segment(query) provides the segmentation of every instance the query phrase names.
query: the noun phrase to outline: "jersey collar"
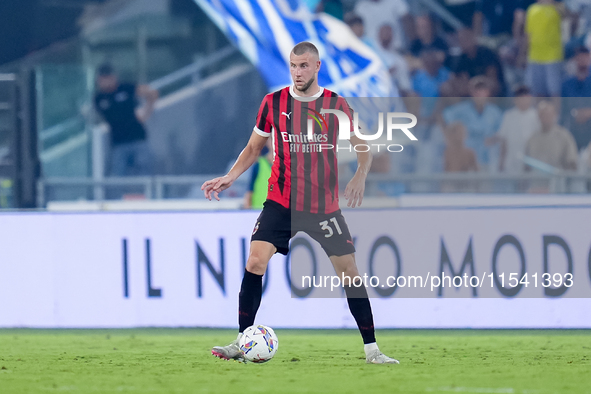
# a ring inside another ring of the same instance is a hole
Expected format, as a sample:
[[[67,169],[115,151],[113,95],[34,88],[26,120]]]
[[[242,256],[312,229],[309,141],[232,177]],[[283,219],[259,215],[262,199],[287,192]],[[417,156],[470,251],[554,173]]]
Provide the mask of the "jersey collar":
[[[295,93],[293,85],[291,85],[289,89],[289,92],[291,96],[295,99],[299,101],[306,102],[314,101],[322,95],[324,91],[324,87],[319,87],[319,91],[315,94],[313,96],[303,97],[305,96],[300,96]]]

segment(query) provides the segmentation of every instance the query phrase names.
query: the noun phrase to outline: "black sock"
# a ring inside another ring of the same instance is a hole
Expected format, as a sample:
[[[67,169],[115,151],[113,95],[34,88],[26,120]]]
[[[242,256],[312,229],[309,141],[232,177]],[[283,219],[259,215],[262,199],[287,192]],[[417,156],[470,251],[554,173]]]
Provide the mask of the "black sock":
[[[345,290],[347,297],[348,306],[357,324],[362,337],[364,344],[372,343],[376,342],[373,318],[371,307],[365,286],[358,287],[352,286],[345,286]]]
[[[259,275],[249,272],[245,269],[240,291],[239,296],[239,332],[243,332],[245,329],[254,324],[255,317],[261,302],[262,294],[262,279],[263,275]]]

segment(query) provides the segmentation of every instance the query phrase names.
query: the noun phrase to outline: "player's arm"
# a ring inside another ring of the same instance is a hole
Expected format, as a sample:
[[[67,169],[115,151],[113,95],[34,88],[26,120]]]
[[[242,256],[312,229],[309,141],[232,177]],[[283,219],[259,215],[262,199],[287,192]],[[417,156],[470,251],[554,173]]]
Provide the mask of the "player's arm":
[[[365,188],[365,182],[371,167],[372,159],[372,155],[370,151],[366,152],[361,152],[361,148],[357,153],[357,157],[358,167],[353,177],[346,187],[344,196],[348,201],[347,206],[353,208],[361,205],[363,199]],[[358,145],[363,145],[366,143],[354,134],[349,139],[354,148]]]
[[[203,190],[206,198],[211,201],[213,195],[214,198],[219,201],[219,193],[224,190],[230,187],[234,181],[257,161],[261,151],[265,145],[268,137],[263,137],[254,130],[247,145],[240,154],[238,158],[228,173],[224,176],[212,179],[207,181],[202,185],[201,190]]]

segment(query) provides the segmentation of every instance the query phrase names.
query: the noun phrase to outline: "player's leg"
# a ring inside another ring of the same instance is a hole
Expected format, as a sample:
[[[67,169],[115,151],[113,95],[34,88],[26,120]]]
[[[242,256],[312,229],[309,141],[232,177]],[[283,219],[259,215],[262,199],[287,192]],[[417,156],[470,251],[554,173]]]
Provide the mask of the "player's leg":
[[[375,337],[373,317],[366,289],[363,285],[357,287],[352,284],[353,278],[360,277],[355,260],[355,247],[346,222],[340,210],[333,213],[304,216],[306,222],[304,226],[307,233],[320,244],[330,259],[337,275],[340,278],[350,278],[348,283],[343,283],[349,308],[358,326],[365,345],[375,343]]]
[[[343,283],[347,298],[349,309],[355,320],[364,342],[364,348],[367,363],[381,364],[386,363],[399,364],[398,360],[385,356],[379,349],[376,342],[374,324],[372,310],[367,291],[363,283],[353,282],[355,277],[361,281],[353,252],[342,256],[333,255],[329,257],[339,278],[351,278],[349,283]]]
[[[277,249],[273,244],[265,241],[251,240],[250,253],[247,262],[243,278],[239,295],[239,333],[242,333],[245,329],[254,324],[255,317],[261,302],[262,294],[262,280],[263,276],[266,271],[269,261]]]
[[[241,362],[243,359],[238,343],[243,332],[247,328],[253,325],[262,297],[262,279],[268,265],[269,260],[277,250],[273,244],[265,241],[251,240],[250,250],[239,294],[239,332],[237,337],[231,344],[224,346],[214,346],[211,351],[214,356],[227,360],[233,359]]]
[[[274,253],[287,254],[289,241],[291,235],[290,214],[289,210],[272,201],[266,201],[262,211],[256,223],[251,239],[250,250],[239,294],[239,309],[238,313],[239,327],[238,338],[227,346],[217,346],[212,349],[212,354],[223,359],[229,359],[242,360],[242,354],[238,346],[238,342],[244,330],[253,324],[262,298],[262,278],[267,269],[268,263]]]
[[[362,283],[357,287],[358,284],[353,283],[354,279],[359,277],[359,273],[355,261],[355,255],[353,253],[341,256],[332,255],[330,258],[336,273],[339,278],[350,278],[348,283],[346,280],[343,284],[346,295],[349,308],[357,324],[365,345],[375,343],[375,334],[373,316],[366,288]]]
[[[343,283],[349,308],[357,324],[363,340],[367,363],[398,363],[398,361],[382,354],[376,344],[373,315],[366,288],[363,284],[356,286],[351,281],[359,275],[355,259],[355,247],[346,222],[340,210],[326,215],[315,215],[306,220],[305,231],[320,244],[330,259],[337,275],[341,278],[346,277],[352,278],[348,283]]]

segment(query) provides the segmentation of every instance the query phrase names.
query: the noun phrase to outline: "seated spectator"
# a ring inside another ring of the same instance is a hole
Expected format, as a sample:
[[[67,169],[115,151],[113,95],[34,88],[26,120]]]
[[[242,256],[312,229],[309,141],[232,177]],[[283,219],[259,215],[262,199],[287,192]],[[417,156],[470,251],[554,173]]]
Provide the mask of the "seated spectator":
[[[414,91],[422,97],[439,97],[441,85],[449,79],[450,73],[448,69],[443,66],[441,52],[433,48],[425,48],[421,54],[422,68],[416,72],[412,79],[413,87]]]
[[[365,32],[365,27],[363,21],[361,17],[353,13],[348,13],[344,20],[346,24],[350,27],[353,33],[362,41],[376,51],[378,48],[377,43],[369,38]]]
[[[444,132],[446,147],[444,154],[444,168],[445,172],[461,172],[478,171],[478,164],[476,158],[475,152],[471,149],[465,146],[466,132],[465,126],[459,122],[455,122],[445,127]]]
[[[441,52],[433,48],[424,50],[421,55],[421,62],[422,68],[415,72],[412,78],[413,91],[419,96],[424,98],[416,102],[417,106],[414,111],[419,113],[420,123],[419,128],[424,125],[428,127],[434,123],[438,115],[443,104],[437,98],[441,96],[441,87],[450,79],[450,73],[448,69],[443,66]],[[412,112],[410,105],[407,109]]]
[[[528,63],[526,77],[526,82],[536,97],[557,97],[561,94],[563,50],[561,26],[561,14],[554,0],[538,0],[536,4],[531,5],[526,11],[525,32],[527,36],[528,52]]]
[[[391,50],[393,35],[391,28],[387,24],[383,26],[382,37],[381,43],[375,42],[365,34],[365,27],[362,18],[352,12],[345,17],[345,21],[357,37],[377,53],[388,68],[392,77],[392,81],[404,96],[408,95],[411,89],[410,74],[407,62],[397,51]]]
[[[526,151],[526,155],[556,168],[564,170],[576,170],[578,159],[576,144],[574,139],[570,132],[557,124],[557,111],[555,105],[549,101],[541,101],[538,106],[539,117],[541,122],[541,127],[532,136],[527,144]],[[527,170],[531,169],[528,166]]]
[[[478,172],[478,164],[476,160],[476,156],[473,150],[465,146],[466,130],[464,126],[458,121],[447,126],[444,130],[445,145],[444,158],[444,171],[448,173],[467,172]],[[441,191],[445,193],[456,192],[477,192],[477,186],[474,182],[468,181],[442,181]]]
[[[428,15],[417,16],[415,20],[416,32],[417,38],[410,44],[410,51],[413,56],[419,57],[424,50],[429,49],[435,49],[440,51],[441,54],[446,58],[449,48],[445,40],[435,34],[432,18]]]
[[[484,77],[477,77],[470,80],[470,89],[471,99],[463,101],[444,110],[443,117],[446,124],[457,122],[463,123],[467,130],[466,146],[473,149],[476,153],[478,162],[486,168],[493,164],[495,157],[491,163],[490,149],[485,146],[485,139],[495,134],[499,128],[502,117],[502,112],[500,108],[490,102],[491,89],[489,81]]]
[[[514,93],[515,99],[515,107],[504,113],[500,129],[496,135],[486,140],[487,146],[496,143],[501,143],[501,149],[499,165],[499,170],[511,173],[519,173],[523,171],[523,163],[522,159],[525,153],[526,145],[530,138],[541,126],[537,110],[532,106],[533,102],[533,97],[529,89],[525,86],[520,88]]]
[[[589,49],[582,47],[577,48],[575,57],[576,73],[574,77],[567,79],[562,86],[563,108],[568,112],[565,117],[576,142],[578,150],[585,148],[591,141],[591,57]]]
[[[478,46],[474,30],[465,28],[458,32],[458,38],[462,54],[451,61],[452,67],[456,81],[455,86],[455,90],[459,89],[458,96],[465,96],[465,88],[471,78],[478,76],[486,76],[492,84],[491,89],[492,95],[496,97],[501,97],[505,96],[505,81],[502,67],[498,55],[491,50],[483,46]]]
[[[412,90],[408,65],[405,58],[397,52],[393,45],[394,33],[392,27],[388,24],[384,24],[379,30],[378,50],[377,51],[387,67],[392,77],[403,96],[409,96]]]
[[[385,23],[392,28],[393,32],[394,41],[392,45],[393,49],[400,50],[405,47],[405,35],[410,39],[414,39],[412,25],[412,17],[409,13],[409,7],[406,0],[362,0],[357,3],[354,10],[355,14],[361,17],[364,23],[368,37],[375,42],[379,42],[379,31]]]

